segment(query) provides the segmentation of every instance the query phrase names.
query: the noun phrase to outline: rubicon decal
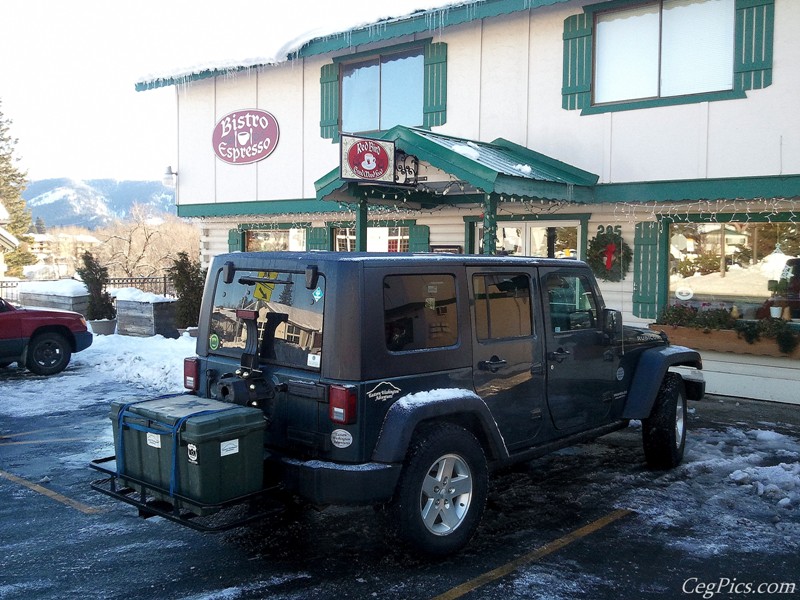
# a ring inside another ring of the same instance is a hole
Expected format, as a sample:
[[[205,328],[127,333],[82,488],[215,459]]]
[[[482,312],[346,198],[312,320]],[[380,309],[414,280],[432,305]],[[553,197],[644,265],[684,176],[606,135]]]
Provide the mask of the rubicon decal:
[[[279,138],[279,126],[277,121],[271,113],[258,109],[247,109],[230,113],[218,121],[214,129],[212,137],[212,145],[217,156],[226,163],[233,164],[248,164],[260,161],[269,156],[276,148]]]

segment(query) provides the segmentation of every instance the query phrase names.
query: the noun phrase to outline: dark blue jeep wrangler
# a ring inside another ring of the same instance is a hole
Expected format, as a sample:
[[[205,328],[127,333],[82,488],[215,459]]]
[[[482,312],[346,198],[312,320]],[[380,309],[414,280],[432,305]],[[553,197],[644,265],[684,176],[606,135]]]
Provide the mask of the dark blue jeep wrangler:
[[[645,460],[654,468],[672,468],[682,461],[686,436],[686,400],[702,398],[704,391],[700,355],[647,330],[623,326],[619,312],[606,308],[590,269],[580,261],[478,256],[275,252],[219,255],[209,269],[198,332],[197,357],[186,359],[185,385],[192,393],[111,406],[117,455],[93,465],[110,475],[94,487],[139,507],[143,515],[159,514],[203,529],[202,518],[238,508],[234,526],[260,513],[253,508],[278,495],[293,495],[315,504],[387,505],[396,532],[413,548],[435,556],[462,549],[476,530],[486,501],[490,471],[625,427],[630,419],[642,419]]]

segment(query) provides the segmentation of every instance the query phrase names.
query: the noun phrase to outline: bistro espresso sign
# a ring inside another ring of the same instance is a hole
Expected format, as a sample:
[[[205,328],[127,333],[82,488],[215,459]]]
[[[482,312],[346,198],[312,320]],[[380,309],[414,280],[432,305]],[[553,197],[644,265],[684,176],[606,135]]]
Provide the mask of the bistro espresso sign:
[[[269,156],[274,150],[277,145],[279,137],[279,126],[274,116],[269,112],[258,109],[246,109],[230,113],[218,121],[213,131],[212,142],[216,155],[224,162],[237,165],[257,162]]]

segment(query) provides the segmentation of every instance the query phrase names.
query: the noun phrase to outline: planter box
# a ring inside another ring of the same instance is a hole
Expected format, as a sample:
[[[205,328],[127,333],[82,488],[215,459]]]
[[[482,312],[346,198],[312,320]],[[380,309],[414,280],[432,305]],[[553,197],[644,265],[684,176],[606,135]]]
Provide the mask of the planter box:
[[[794,352],[788,355],[780,352],[777,343],[774,339],[761,339],[752,344],[748,343],[743,337],[739,337],[735,330],[713,330],[707,331],[695,328],[678,326],[651,324],[650,329],[656,331],[664,331],[672,344],[684,346],[700,351],[731,352],[731,353],[788,358],[800,358],[800,347],[796,348]]]
[[[117,320],[115,319],[105,319],[103,320],[94,320],[88,321],[91,327],[93,334],[98,335],[110,335],[114,334],[116,330]]]
[[[152,302],[142,302],[126,300],[117,300],[117,333],[124,335],[144,337],[159,335],[170,338],[175,338],[179,337],[178,331],[175,325],[175,305],[174,301]]]
[[[88,307],[89,295],[71,296],[65,296],[25,291],[19,292],[19,301],[23,306],[52,308],[73,311],[85,315]]]

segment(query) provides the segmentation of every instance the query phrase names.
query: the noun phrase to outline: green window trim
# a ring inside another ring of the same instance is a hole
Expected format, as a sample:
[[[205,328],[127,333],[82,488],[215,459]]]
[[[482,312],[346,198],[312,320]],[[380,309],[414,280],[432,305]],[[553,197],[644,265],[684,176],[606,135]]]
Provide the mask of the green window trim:
[[[423,75],[424,79],[423,92],[423,120],[422,127],[427,128],[443,125],[446,121],[447,91],[447,45],[444,41],[434,43],[429,40],[424,42],[423,52],[424,56]],[[331,139],[334,143],[338,143],[340,134],[340,104],[341,100],[340,89],[340,64],[345,60],[349,61],[361,55],[366,56],[384,54],[420,44],[416,42],[382,49],[374,52],[367,52],[335,58],[332,62],[322,66],[320,78],[321,93],[320,98],[320,136],[325,139]]]
[[[592,106],[593,54],[593,26],[595,13],[601,10],[608,10],[643,3],[639,0],[613,0],[609,2],[584,7],[584,13],[565,18],[563,37],[562,108],[566,110],[581,110],[581,115],[587,115],[666,106],[747,98],[745,91],[769,87],[772,83],[772,70],[774,35],[774,0],[735,0],[735,21],[733,90],[689,95],[626,101]]]

